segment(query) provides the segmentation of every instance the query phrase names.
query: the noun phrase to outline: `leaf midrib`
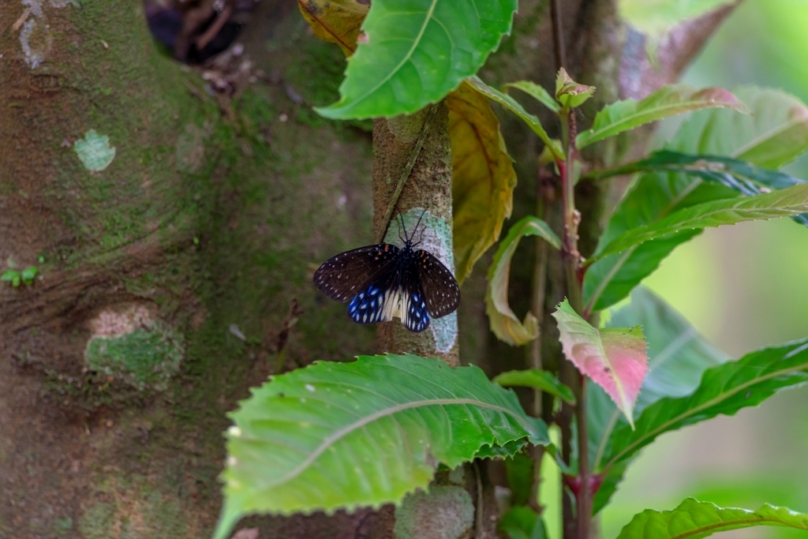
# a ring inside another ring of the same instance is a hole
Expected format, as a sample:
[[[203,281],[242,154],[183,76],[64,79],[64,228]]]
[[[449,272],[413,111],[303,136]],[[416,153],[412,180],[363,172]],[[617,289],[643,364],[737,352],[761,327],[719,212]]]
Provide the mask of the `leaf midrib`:
[[[730,526],[736,526],[740,524],[751,523],[766,523],[770,522],[782,524],[787,527],[798,529],[806,529],[806,526],[795,526],[789,523],[785,520],[781,518],[771,517],[755,517],[755,513],[751,513],[749,518],[741,518],[730,520],[722,520],[721,522],[706,526],[703,526],[680,534],[667,536],[666,539],[682,539],[701,534],[707,531],[711,531]]]
[[[627,453],[629,453],[636,447],[646,440],[654,437],[666,431],[668,427],[693,415],[718,404],[753,385],[760,383],[772,378],[797,371],[808,369],[808,362],[796,366],[773,372],[759,378],[756,378],[735,388],[735,389],[710,400],[699,406],[689,409],[685,412],[661,424],[660,426],[634,441],[613,457],[612,457],[604,468],[604,473],[615,464]]]
[[[378,411],[340,429],[330,435],[302,462],[286,475],[271,483],[261,486],[265,489],[273,488],[294,479],[302,473],[322,454],[335,443],[349,434],[381,418],[391,416],[401,411],[429,406],[472,405],[504,413],[512,417],[529,433],[535,434],[534,428],[512,411],[506,408],[471,399],[445,399],[422,400],[405,403]]]
[[[677,223],[681,230],[698,229],[706,228],[710,225],[700,226],[693,226],[693,222],[699,222],[717,215],[727,212],[757,213],[764,212],[777,212],[781,215],[773,215],[773,217],[784,216],[794,212],[798,206],[806,207],[808,204],[805,200],[782,205],[770,205],[761,207],[749,206],[744,206],[759,197],[769,195],[765,194],[754,197],[742,197],[727,199],[736,202],[737,206],[725,206],[706,212],[695,215],[685,221]],[[659,237],[663,237],[668,234],[661,234],[660,231],[664,231],[668,224],[660,226],[664,219],[636,229],[634,234],[623,234],[629,238],[621,242],[619,237],[612,242],[599,254],[598,258],[618,253],[635,246],[657,238],[655,237],[638,241],[637,238],[650,233],[655,234]],[[613,246],[621,247],[621,243],[629,243],[627,247],[617,248]],[[680,211],[685,211],[696,206],[691,206]],[[677,232],[672,230],[671,234]]]
[[[608,365],[610,375],[615,384],[615,387],[620,399],[621,403],[618,408],[625,408],[622,411],[632,425],[633,427],[633,421],[632,414],[633,404],[628,398],[624,387],[622,381],[616,372],[615,366],[612,363],[605,349],[603,341],[603,336],[601,331],[593,327],[597,336],[597,342],[598,348],[604,361]]]
[[[410,60],[414,52],[420,43],[427,26],[432,19],[435,8],[437,4],[440,0],[433,0],[428,10],[426,11],[423,23],[408,52],[394,68],[374,86],[372,87],[363,94],[356,98],[353,104],[357,104],[362,101],[375,92],[382,86],[388,82],[402,67],[406,62]],[[393,14],[397,15],[402,13],[394,12]]]
[[[592,129],[581,134],[581,141],[577,144],[581,147],[598,141],[602,139],[601,135],[619,128],[635,119],[655,114],[667,110],[685,107],[689,108],[694,105],[710,104],[715,102],[710,100],[699,100],[697,101],[686,101],[673,104],[646,109],[641,113],[636,113],[619,121],[613,122],[598,131]],[[638,105],[642,102],[639,101],[634,103]],[[725,105],[715,105],[719,107]]]
[[[607,274],[598,287],[586,307],[587,312],[591,312],[600,297],[616,274],[617,274],[631,255],[636,250],[637,246],[633,246],[627,250],[627,254],[618,261]],[[697,177],[689,184],[674,198],[670,199],[669,203],[663,208],[653,221],[641,226],[647,226],[658,223],[668,217],[671,211],[699,186],[704,181]],[[622,232],[615,240],[622,236],[627,232]],[[597,252],[594,256],[598,257],[600,256]],[[639,181],[643,181],[641,177]]]

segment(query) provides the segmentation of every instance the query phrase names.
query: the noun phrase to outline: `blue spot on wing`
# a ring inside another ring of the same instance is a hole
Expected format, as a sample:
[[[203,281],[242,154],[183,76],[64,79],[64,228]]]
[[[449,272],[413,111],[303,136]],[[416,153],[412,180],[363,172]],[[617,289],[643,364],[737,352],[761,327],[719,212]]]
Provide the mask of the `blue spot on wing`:
[[[365,324],[376,323],[382,321],[385,295],[379,286],[372,284],[363,290],[352,299],[348,306],[348,314],[356,322]]]
[[[403,321],[406,328],[414,332],[420,332],[426,329],[429,325],[430,319],[426,305],[422,296],[416,292],[410,295],[406,319]]]

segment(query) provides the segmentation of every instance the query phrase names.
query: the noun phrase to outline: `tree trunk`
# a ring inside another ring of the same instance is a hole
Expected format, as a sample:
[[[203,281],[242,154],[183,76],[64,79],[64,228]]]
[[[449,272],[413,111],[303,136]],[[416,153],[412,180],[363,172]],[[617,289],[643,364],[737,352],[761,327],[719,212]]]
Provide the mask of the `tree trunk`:
[[[351,323],[343,305],[324,299],[311,284],[312,269],[333,254],[373,242],[370,123],[325,121],[310,109],[334,101],[345,63],[338,48],[313,39],[291,0],[264,0],[242,40],[253,66],[242,73],[242,58],[233,59],[228,68],[240,96],[231,101],[210,96],[198,75],[161,54],[149,36],[142,7],[134,0],[85,3],[55,0],[0,5],[0,207],[0,272],[37,266],[39,274],[34,283],[0,289],[0,537],[85,538],[207,537],[221,505],[217,478],[224,456],[222,432],[229,424],[225,414],[269,375],[321,360],[345,360],[375,350],[375,328]],[[568,71],[604,89],[603,100],[629,94],[625,89],[642,79],[642,56],[635,71],[625,68],[624,31],[610,14],[610,1],[565,3],[566,43],[583,45]],[[524,1],[511,36],[483,74],[490,83],[529,77],[550,88],[553,74],[546,3]],[[392,511],[264,520],[262,537],[317,538],[389,536]],[[494,371],[522,361],[522,354],[488,340],[481,299],[484,272],[480,267],[466,285],[460,314],[462,363],[477,362]],[[520,183],[514,217],[530,212],[538,144],[515,120],[505,119],[509,146],[519,166]],[[514,262],[514,294],[526,299],[532,268]],[[724,15],[687,39],[700,44]],[[593,208],[602,204],[600,193],[582,194],[579,200]],[[406,209],[421,202],[405,191]],[[585,232],[581,242],[591,247],[594,232]],[[555,337],[548,328],[544,334],[547,347]],[[558,298],[556,288],[548,293],[548,304]]]
[[[442,102],[414,115],[389,119],[379,119],[374,122],[374,190],[375,226],[377,238],[384,236],[389,243],[407,236],[420,245],[415,249],[425,249],[439,258],[452,269],[452,186],[451,153],[448,129],[448,110]],[[426,357],[438,357],[454,367],[458,365],[458,330],[456,314],[452,314],[432,321],[426,330],[416,333],[408,331],[399,321],[379,324],[378,352],[411,353]],[[404,226],[403,231],[395,218],[400,215]]]

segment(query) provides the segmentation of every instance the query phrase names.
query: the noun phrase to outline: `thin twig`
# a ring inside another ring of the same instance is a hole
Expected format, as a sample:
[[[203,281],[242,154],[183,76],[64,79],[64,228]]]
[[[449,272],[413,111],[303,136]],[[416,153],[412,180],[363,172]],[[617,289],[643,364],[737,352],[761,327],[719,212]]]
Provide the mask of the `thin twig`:
[[[232,2],[228,2],[217,16],[213,23],[203,34],[196,38],[195,43],[198,50],[204,49],[217,35],[230,18],[234,9],[234,6]]]
[[[562,27],[561,13],[558,0],[551,0],[550,7],[553,31],[554,49],[554,54],[556,66],[556,72],[566,65],[564,41],[562,30],[563,26]]]
[[[562,254],[567,275],[567,294],[570,295],[570,274],[576,272],[571,272],[568,264],[570,247],[569,232],[570,217],[574,211],[574,200],[572,196],[572,186],[565,180],[569,180],[568,172],[573,163],[574,157],[567,152],[567,162],[556,162],[562,182],[564,245],[564,250]],[[566,60],[561,12],[558,0],[551,0],[550,5],[555,64],[557,72],[566,65]],[[562,402],[562,408],[557,422],[561,431],[562,457],[567,463],[571,463],[572,451],[571,447],[573,411],[571,405]],[[574,539],[578,531],[573,515],[572,501],[566,494],[562,481],[561,492],[563,511],[563,539]],[[570,363],[562,359],[559,365],[559,376],[564,383],[576,388],[578,379],[577,373]],[[568,144],[569,125],[566,117],[561,116],[562,143]],[[570,298],[575,309],[575,302]]]
[[[548,255],[548,243],[541,238],[537,238],[536,245],[536,257],[534,264],[533,286],[531,301],[531,311],[536,318],[537,326],[541,329],[543,322]],[[539,495],[542,471],[542,463],[544,450],[543,446],[533,446],[530,452],[530,456],[533,463],[533,476],[528,505],[539,514],[543,511]],[[547,221],[547,214],[550,208],[545,196],[545,186],[541,168],[536,177],[537,186],[536,193],[537,201],[536,216]],[[541,338],[537,337],[528,349],[528,362],[530,369],[543,369],[541,350]],[[542,391],[537,388],[533,389],[532,415],[538,418],[542,417]]]
[[[431,127],[432,122],[439,105],[430,105],[425,116],[423,126],[411,151],[410,157],[403,170],[389,204],[384,215],[383,221],[384,225],[380,236],[376,238],[376,243],[383,242],[388,230],[392,216],[399,198],[420,154],[423,145]]]
[[[547,243],[543,238],[536,238],[536,257],[534,263],[534,268],[531,299],[531,311],[535,317],[539,328],[543,322],[546,280],[546,273],[548,256]],[[547,221],[545,214],[548,210],[544,194],[545,190],[542,171],[540,169],[536,179],[537,184],[536,195],[537,199],[536,210],[536,217]],[[537,338],[530,344],[528,360],[530,368],[537,369],[542,369],[541,344],[541,339]],[[541,391],[537,389],[534,392],[534,400],[531,412],[534,417],[541,417],[542,410],[541,399]]]
[[[475,535],[476,539],[483,539],[484,537],[483,527],[484,523],[484,513],[483,509],[484,503],[483,489],[479,467],[479,461],[474,461],[472,466],[475,472],[476,487],[477,493],[476,516],[476,531]]]
[[[27,7],[21,15],[12,26],[12,31],[14,32],[18,31],[25,22],[29,16],[31,12],[31,7]]]

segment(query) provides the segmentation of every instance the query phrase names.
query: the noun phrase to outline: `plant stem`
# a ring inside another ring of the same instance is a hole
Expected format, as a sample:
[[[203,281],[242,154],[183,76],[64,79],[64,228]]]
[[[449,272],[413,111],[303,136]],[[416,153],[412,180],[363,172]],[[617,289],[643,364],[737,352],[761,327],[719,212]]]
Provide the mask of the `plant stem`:
[[[580,267],[580,255],[577,248],[578,233],[577,232],[580,216],[575,207],[574,192],[576,170],[577,150],[575,146],[576,127],[574,110],[564,110],[561,115],[562,123],[562,139],[566,146],[566,163],[558,163],[562,184],[564,215],[563,246],[562,253],[566,276],[568,297],[570,304],[579,314],[583,312],[583,305],[581,285],[578,278],[578,271]],[[578,379],[576,410],[576,419],[578,446],[578,476],[579,486],[576,505],[577,519],[577,539],[589,539],[591,512],[591,500],[588,455],[588,433],[585,386],[586,377],[582,375]]]
[[[536,253],[534,265],[531,300],[531,311],[536,318],[538,327],[542,326],[544,311],[544,305],[546,281],[547,255],[547,241],[537,236],[536,241]],[[541,338],[533,340],[529,349],[528,365],[531,369],[542,369],[541,344]],[[537,177],[537,199],[536,218],[545,219],[545,204],[541,176]],[[541,417],[542,411],[541,392],[538,388],[533,391],[533,400],[531,412],[534,417]]]
[[[534,265],[531,300],[531,311],[536,318],[539,329],[543,324],[548,252],[548,244],[544,239],[536,238],[536,255]],[[540,515],[543,510],[540,502],[539,491],[541,480],[541,473],[544,450],[543,446],[536,446],[531,449],[530,455],[533,462],[533,478],[528,505]],[[536,216],[546,220],[546,214],[549,209],[545,194],[545,189],[542,171],[540,167],[536,179]],[[533,369],[542,369],[543,365],[541,353],[541,336],[533,340],[528,350],[528,366]],[[532,398],[531,412],[534,417],[542,418],[542,391],[534,387]]]
[[[556,161],[561,178],[564,216],[562,256],[566,275],[568,299],[575,312],[583,313],[583,303],[581,285],[578,279],[581,258],[577,248],[577,230],[580,216],[575,207],[574,194],[577,172],[576,166],[577,152],[575,141],[577,130],[574,111],[564,108],[559,115],[561,120],[562,142],[565,146],[566,162]],[[575,406],[578,446],[578,477],[580,484],[577,496],[577,528],[573,524],[566,495],[562,492],[564,499],[564,537],[576,535],[578,539],[589,539],[591,514],[591,498],[589,481],[588,442],[585,389],[585,376],[580,375],[571,367],[569,362],[564,361],[561,366],[560,373],[562,381],[573,382],[578,389],[577,401]],[[566,65],[559,0],[550,0],[556,69],[559,70]],[[559,422],[562,432],[562,453],[567,462],[570,463],[571,414],[568,406],[564,404]]]

